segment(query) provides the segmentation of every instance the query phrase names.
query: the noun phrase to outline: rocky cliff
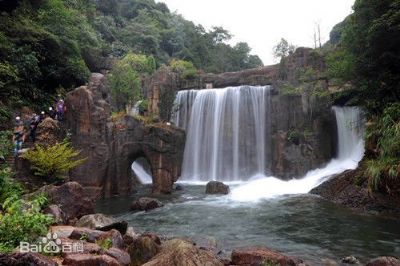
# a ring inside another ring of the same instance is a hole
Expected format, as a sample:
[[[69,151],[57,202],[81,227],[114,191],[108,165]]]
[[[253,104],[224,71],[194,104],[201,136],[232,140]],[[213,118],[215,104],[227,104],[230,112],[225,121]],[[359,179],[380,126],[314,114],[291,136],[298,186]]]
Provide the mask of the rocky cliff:
[[[160,124],[153,124],[147,125],[131,116],[111,117],[109,101],[109,93],[104,76],[100,74],[92,74],[90,82],[87,86],[80,87],[69,93],[66,98],[67,112],[66,119],[73,146],[82,150],[81,156],[88,160],[82,165],[71,171],[70,176],[72,180],[81,183],[88,193],[95,198],[130,194],[136,181],[132,175],[131,165],[136,158],[145,157],[150,162],[153,178],[153,193],[171,193],[173,183],[179,177],[184,147],[185,135],[183,131],[177,128]]]
[[[325,65],[324,58],[312,49],[306,48],[298,48],[295,53],[284,59],[280,64],[242,71],[218,74],[201,74],[192,79],[180,79],[178,75],[166,67],[162,68],[144,82],[144,92],[150,103],[149,108],[150,112],[161,115],[160,105],[161,97],[166,91],[173,94],[180,90],[214,88],[221,88],[230,86],[251,85],[272,85],[271,108],[271,125],[272,145],[270,168],[273,174],[285,179],[295,177],[301,177],[309,170],[320,166],[329,160],[335,154],[336,126],[335,118],[331,110],[331,104],[327,81],[324,77]]]

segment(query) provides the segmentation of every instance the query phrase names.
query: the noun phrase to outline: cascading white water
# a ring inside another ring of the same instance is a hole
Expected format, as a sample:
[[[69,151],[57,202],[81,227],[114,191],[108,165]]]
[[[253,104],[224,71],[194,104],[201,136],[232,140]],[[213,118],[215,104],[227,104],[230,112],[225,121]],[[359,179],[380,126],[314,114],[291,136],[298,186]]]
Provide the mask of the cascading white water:
[[[187,138],[184,155],[181,180],[192,181],[208,181],[212,180],[227,181],[241,181],[249,179],[254,174],[266,172],[268,159],[267,143],[270,139],[269,132],[269,111],[270,99],[269,95],[270,87],[266,86],[258,87],[242,86],[218,89],[182,91],[178,93],[176,104],[179,110],[172,121],[177,125],[187,129]]]
[[[338,156],[330,162],[323,168],[310,171],[301,179],[294,179],[289,181],[285,181],[272,177],[268,177],[261,175],[253,177],[254,180],[232,190],[230,198],[236,201],[256,201],[265,198],[269,198],[281,195],[297,194],[308,193],[310,190],[326,181],[331,177],[351,169],[355,169],[363,157],[364,153],[363,126],[363,121],[360,109],[356,107],[333,107],[336,116],[338,135]]]
[[[135,174],[141,184],[152,184],[152,177],[144,168],[140,162],[136,161],[132,164],[132,167],[131,167]]]

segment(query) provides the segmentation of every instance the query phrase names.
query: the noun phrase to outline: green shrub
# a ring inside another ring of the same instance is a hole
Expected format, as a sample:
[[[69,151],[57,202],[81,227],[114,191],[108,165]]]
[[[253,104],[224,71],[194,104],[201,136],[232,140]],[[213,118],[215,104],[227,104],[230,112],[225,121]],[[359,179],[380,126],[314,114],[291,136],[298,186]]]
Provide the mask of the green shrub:
[[[103,239],[99,239],[94,242],[104,250],[107,250],[111,248],[113,243],[112,244],[112,240],[109,238],[107,238]]]
[[[394,179],[399,177],[400,161],[400,103],[396,103],[390,105],[385,109],[381,118],[368,129],[367,138],[371,140],[377,140],[377,147],[378,153],[377,158],[373,158],[367,161],[367,173],[369,176],[369,186],[371,190],[378,190],[383,181],[387,178]]]
[[[48,228],[52,223],[53,219],[51,216],[45,215],[40,212],[46,203],[47,205],[47,199],[42,194],[30,202],[22,200],[17,194],[6,199],[3,205],[4,212],[0,214],[0,252],[10,252],[18,246],[21,241],[32,243],[37,240],[38,237],[46,235]]]
[[[197,74],[197,70],[193,64],[193,63],[183,60],[172,59],[170,63],[170,64],[169,64],[174,72],[178,73],[179,76],[184,79],[191,79],[195,78]]]
[[[10,131],[0,131],[0,156],[3,156],[4,158],[11,154],[12,148],[13,148],[12,137],[12,132]]]
[[[28,150],[22,157],[26,159],[32,164],[31,168],[34,172],[35,175],[43,177],[47,179],[51,182],[58,181],[62,180],[67,171],[83,163],[87,159],[76,159],[80,152],[71,147],[67,141],[63,143],[58,143],[53,146],[48,147],[37,145],[36,144],[35,149]]]
[[[0,205],[3,205],[4,201],[8,198],[14,196],[19,196],[21,195],[23,190],[21,185],[20,184],[13,181],[11,177],[11,172],[9,168],[3,168],[5,169],[0,169]]]

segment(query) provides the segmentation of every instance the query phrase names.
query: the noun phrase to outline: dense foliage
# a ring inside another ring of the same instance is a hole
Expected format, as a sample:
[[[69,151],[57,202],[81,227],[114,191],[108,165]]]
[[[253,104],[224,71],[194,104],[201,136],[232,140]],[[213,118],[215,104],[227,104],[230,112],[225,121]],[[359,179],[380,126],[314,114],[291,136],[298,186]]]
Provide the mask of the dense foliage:
[[[37,237],[44,236],[47,232],[48,226],[52,223],[53,219],[50,217],[41,213],[41,209],[47,204],[47,198],[42,195],[38,195],[33,199],[29,201],[22,199],[23,189],[21,185],[12,178],[12,173],[8,167],[1,165],[0,168],[0,252],[11,252],[19,245],[20,241],[27,241],[31,243],[37,240]]]
[[[44,0],[40,1],[18,0],[3,0],[0,9],[0,105],[12,105],[16,107],[25,105],[42,104],[50,102],[49,96],[53,95],[59,88],[69,89],[85,83],[90,71],[98,71],[103,68],[109,68],[113,58],[122,58],[130,52],[147,55],[155,59],[156,65],[166,64],[173,58],[189,61],[197,68],[209,72],[221,72],[238,70],[260,66],[262,62],[257,56],[251,55],[249,46],[245,43],[239,43],[232,47],[226,43],[232,36],[221,27],[216,27],[208,31],[175,13],[171,13],[165,3],[157,3],[153,0]],[[0,107],[0,119],[2,110]]]
[[[77,157],[80,153],[80,152],[71,147],[67,141],[63,143],[58,143],[52,146],[44,146],[36,145],[34,149],[30,149],[21,156],[26,159],[31,163],[31,167],[35,175],[40,176],[51,182],[58,181],[63,179],[65,174],[71,169],[83,163],[86,159],[77,159]]]
[[[327,60],[329,77],[352,85],[353,89],[344,95],[347,102],[364,106],[368,112],[370,123],[368,130],[367,141],[372,151],[368,156],[366,175],[369,179],[369,185],[371,189],[389,192],[399,184],[400,160],[400,132],[399,121],[400,107],[399,103],[400,97],[400,0],[383,0],[379,1],[369,0],[356,0],[353,8],[354,12],[332,30],[330,43],[331,49],[328,54]]]

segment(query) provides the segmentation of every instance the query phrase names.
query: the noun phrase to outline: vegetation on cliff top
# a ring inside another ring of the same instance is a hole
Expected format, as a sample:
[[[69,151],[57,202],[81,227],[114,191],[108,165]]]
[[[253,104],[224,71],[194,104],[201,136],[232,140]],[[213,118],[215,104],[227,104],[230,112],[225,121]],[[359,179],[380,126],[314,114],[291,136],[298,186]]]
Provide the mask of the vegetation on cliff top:
[[[6,106],[17,108],[25,105],[46,104],[51,100],[51,96],[62,88],[68,90],[86,82],[91,71],[99,71],[104,68],[109,69],[113,60],[122,58],[130,52],[147,55],[155,60],[154,65],[159,66],[167,63],[175,58],[191,62],[195,67],[206,72],[221,72],[238,70],[260,66],[262,63],[258,56],[251,55],[249,46],[245,43],[239,43],[233,47],[225,42],[231,38],[231,34],[220,26],[207,31],[200,25],[196,25],[175,13],[171,13],[165,3],[157,3],[153,0],[46,0],[40,1],[18,0],[3,0],[0,9],[0,118],[10,119],[10,111]]]

